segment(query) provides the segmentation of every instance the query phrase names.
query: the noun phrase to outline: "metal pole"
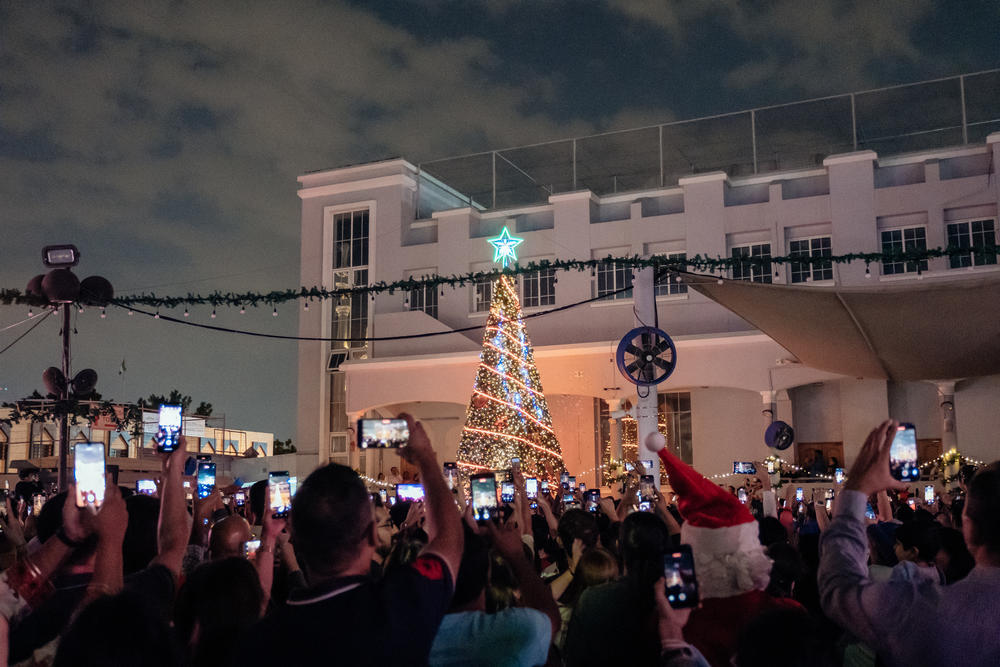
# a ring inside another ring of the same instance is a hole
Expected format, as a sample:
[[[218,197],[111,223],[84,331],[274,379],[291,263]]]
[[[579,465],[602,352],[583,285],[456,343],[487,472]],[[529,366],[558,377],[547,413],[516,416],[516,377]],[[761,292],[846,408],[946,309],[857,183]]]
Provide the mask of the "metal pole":
[[[850,94],[851,110],[852,130],[853,150],[857,151],[858,147],[856,117],[856,113],[855,94]]]
[[[758,173],[757,139],[756,134],[755,111],[751,110],[750,114],[752,142],[753,162],[754,175]]]
[[[62,370],[65,381],[59,397],[64,409],[69,397],[70,365],[70,325],[71,321],[70,304],[66,303],[62,304],[63,312],[62,337]],[[60,491],[67,491],[69,479],[68,462],[69,426],[68,415],[64,413],[60,420],[58,467],[58,487]]]
[[[646,439],[649,435],[658,431],[658,396],[656,386],[638,387],[635,413],[637,424],[637,460],[654,460],[653,470],[646,472],[654,475],[654,488],[659,489],[660,484],[658,454],[646,447]],[[634,271],[633,283],[634,307],[636,326],[655,326],[656,316],[654,270],[651,266]]]

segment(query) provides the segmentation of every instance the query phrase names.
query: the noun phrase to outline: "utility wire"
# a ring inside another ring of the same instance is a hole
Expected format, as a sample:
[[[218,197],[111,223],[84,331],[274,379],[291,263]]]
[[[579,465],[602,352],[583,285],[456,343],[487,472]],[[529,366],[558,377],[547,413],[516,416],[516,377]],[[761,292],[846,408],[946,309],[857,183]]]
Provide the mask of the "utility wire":
[[[19,341],[30,333],[54,312],[53,310],[48,310],[46,314],[33,325],[9,344],[2,349],[0,349],[0,354],[2,354],[8,350]]]
[[[216,331],[250,336],[285,340],[335,342],[373,342],[427,338],[456,333],[461,333],[483,329],[486,323],[445,331],[393,336],[354,338],[306,337],[256,332],[204,324],[148,311],[114,301],[111,302],[118,307],[158,319],[180,324]],[[632,289],[630,285],[614,291],[584,300],[543,311],[523,315],[521,319],[531,319],[567,310],[582,305],[605,299],[612,296]]]

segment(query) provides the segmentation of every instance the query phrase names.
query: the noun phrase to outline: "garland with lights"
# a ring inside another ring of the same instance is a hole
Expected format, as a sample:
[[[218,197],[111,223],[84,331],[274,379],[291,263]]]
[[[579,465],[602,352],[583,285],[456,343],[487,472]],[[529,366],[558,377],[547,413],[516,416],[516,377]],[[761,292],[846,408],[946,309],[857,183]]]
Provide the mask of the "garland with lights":
[[[206,295],[189,293],[184,296],[159,296],[153,293],[119,297],[113,301],[122,306],[139,305],[169,308],[200,305],[240,307],[274,306],[291,301],[309,302],[343,298],[357,294],[376,294],[414,291],[431,287],[463,287],[486,281],[494,281],[503,276],[511,277],[544,270],[567,271],[591,271],[608,264],[635,269],[652,267],[676,272],[723,273],[735,267],[764,269],[776,265],[813,265],[846,264],[860,261],[865,263],[867,275],[871,264],[904,262],[917,264],[917,275],[923,274],[918,262],[934,258],[975,256],[978,264],[995,263],[1000,247],[992,244],[973,247],[949,246],[945,248],[916,249],[888,252],[854,252],[840,255],[820,256],[790,255],[766,257],[730,257],[699,255],[683,258],[656,255],[646,258],[637,255],[620,257],[611,256],[584,260],[542,260],[484,271],[462,274],[422,276],[390,282],[380,281],[366,285],[330,290],[318,287],[304,287],[266,292],[213,292]],[[44,305],[38,296],[14,289],[1,289],[0,305]]]
[[[510,276],[502,275],[493,285],[493,295],[484,334],[482,354],[457,456],[459,466],[476,473],[510,468],[511,458],[520,458],[522,470],[531,476],[553,480],[564,467],[561,450],[552,427],[551,419],[523,319],[514,281]]]
[[[0,421],[5,423],[16,424],[26,421],[41,423],[58,422],[64,415],[70,424],[75,425],[85,422],[91,424],[103,418],[113,422],[117,431],[134,435],[142,435],[142,410],[138,405],[117,403],[110,401],[83,400],[72,398],[64,400],[43,398],[36,392],[35,396],[10,403],[3,403],[2,407],[10,409],[10,413]]]

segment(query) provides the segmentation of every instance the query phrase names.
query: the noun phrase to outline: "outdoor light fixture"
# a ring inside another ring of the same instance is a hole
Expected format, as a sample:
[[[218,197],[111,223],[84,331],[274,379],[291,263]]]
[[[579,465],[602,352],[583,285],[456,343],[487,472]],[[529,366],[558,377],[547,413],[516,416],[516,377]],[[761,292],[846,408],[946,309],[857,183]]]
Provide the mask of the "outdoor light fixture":
[[[43,262],[46,267],[53,268],[61,268],[75,266],[79,263],[80,257],[80,252],[73,244],[59,245],[45,246],[43,249]]]

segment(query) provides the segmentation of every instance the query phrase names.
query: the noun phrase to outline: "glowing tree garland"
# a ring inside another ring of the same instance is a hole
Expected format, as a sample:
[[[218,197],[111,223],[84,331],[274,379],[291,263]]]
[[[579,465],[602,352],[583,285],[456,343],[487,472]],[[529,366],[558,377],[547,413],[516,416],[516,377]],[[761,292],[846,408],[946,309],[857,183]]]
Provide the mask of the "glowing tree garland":
[[[564,467],[561,450],[555,434],[530,343],[523,320],[514,280],[511,276],[503,275],[493,283],[493,296],[484,334],[482,355],[458,452],[458,462],[469,474],[510,468],[511,458],[520,458],[524,474],[553,479]],[[504,263],[515,260],[513,249],[521,240],[511,237],[504,228],[504,234],[490,241],[496,249],[495,259]]]

